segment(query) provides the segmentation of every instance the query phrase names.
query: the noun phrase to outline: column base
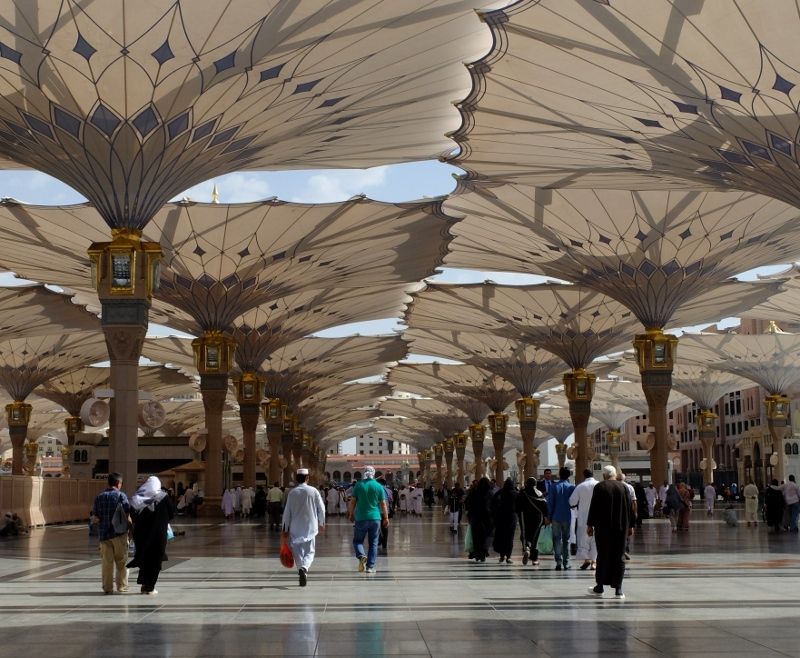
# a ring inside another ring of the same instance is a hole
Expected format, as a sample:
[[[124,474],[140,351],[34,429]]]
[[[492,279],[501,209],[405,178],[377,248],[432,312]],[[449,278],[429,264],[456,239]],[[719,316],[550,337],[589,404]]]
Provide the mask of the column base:
[[[203,504],[197,507],[197,516],[205,518],[225,518],[221,506],[222,496],[217,496],[215,497],[204,497]]]

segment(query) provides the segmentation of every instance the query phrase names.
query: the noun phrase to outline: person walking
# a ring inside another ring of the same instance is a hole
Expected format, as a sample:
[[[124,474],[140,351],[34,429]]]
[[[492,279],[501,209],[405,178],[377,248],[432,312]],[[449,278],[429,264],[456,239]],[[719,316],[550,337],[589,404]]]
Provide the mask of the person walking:
[[[358,572],[375,573],[380,527],[389,525],[388,510],[385,489],[375,479],[375,469],[371,466],[365,466],[362,478],[353,488],[348,510],[348,517],[354,524],[353,546],[359,563]],[[364,539],[368,538],[368,547],[365,552]]]
[[[97,524],[101,559],[102,589],[105,594],[112,594],[114,590],[114,570],[116,566],[116,582],[117,592],[122,593],[128,591],[128,571],[125,565],[127,558],[128,534],[127,528],[130,521],[130,503],[125,493],[121,491],[123,481],[121,474],[115,472],[108,475],[107,481],[108,487],[95,498],[91,514]],[[113,522],[118,505],[124,510],[125,528]]]
[[[745,502],[745,519],[749,527],[751,525],[758,526],[758,505],[759,491],[757,485],[752,482],[752,480],[748,480],[742,491]]]
[[[594,537],[587,534],[587,520],[594,487],[599,483],[588,469],[583,472],[584,477],[583,481],[575,487],[569,499],[570,506],[577,510],[577,527],[576,531],[577,545],[576,557],[583,561],[579,569],[583,570],[590,569],[594,570],[597,557],[597,550]]]
[[[308,572],[312,565],[315,553],[315,541],[317,534],[325,527],[325,506],[320,492],[315,488],[308,485],[306,481],[309,473],[308,468],[300,468],[296,470],[295,478],[298,484],[290,490],[287,497],[282,519],[283,537],[288,543],[292,551],[295,563],[298,568],[299,586],[304,588],[307,584]]]
[[[283,492],[279,486],[278,482],[274,482],[272,486],[267,493],[267,511],[270,523],[270,530],[280,530],[283,502]]]
[[[386,482],[385,478],[381,477],[376,481],[384,488],[389,519],[393,518],[395,506],[394,493],[390,486]],[[379,546],[385,553],[388,548],[388,537],[389,529],[388,525],[381,525],[379,542]]]
[[[683,500],[675,483],[668,486],[664,500],[665,500],[663,509],[670,522],[671,528],[673,533],[677,533],[679,528],[679,521],[681,510],[684,505]]]
[[[788,480],[783,487],[783,493],[788,519],[788,528],[790,532],[798,533],[798,512],[800,509],[800,491],[796,482],[794,475],[789,475]]]
[[[706,513],[708,517],[713,517],[714,508],[717,494],[716,489],[712,483],[708,483],[705,487],[703,491],[705,501]]]
[[[468,557],[478,562],[484,562],[488,553],[487,548],[488,542],[492,535],[493,527],[491,508],[491,482],[484,476],[477,483],[467,496],[465,500],[465,506],[468,516],[473,547]]]
[[[453,534],[457,534],[459,530],[464,500],[464,491],[457,482],[450,491],[448,497],[448,503],[450,530]]]
[[[511,479],[507,477],[502,488],[492,497],[492,513],[495,532],[494,531],[493,549],[500,555],[499,562],[503,563],[512,564],[511,555],[513,551],[513,546],[517,520],[516,513],[516,501],[517,493]]]
[[[516,498],[516,511],[518,516],[523,553],[522,562],[526,566],[530,561],[533,566],[539,566],[539,557],[537,545],[541,528],[548,512],[546,499],[538,488],[535,477],[528,477],[523,489]]]
[[[765,500],[767,525],[772,528],[775,533],[781,532],[781,526],[783,521],[784,505],[784,501],[783,492],[779,484],[777,479],[773,479],[767,488],[765,494]]]
[[[569,569],[569,558],[570,554],[569,545],[571,514],[569,499],[575,487],[569,481],[571,471],[566,467],[560,467],[559,472],[559,480],[551,484],[547,495],[548,511],[549,520],[552,525],[555,565],[556,571]]]
[[[128,568],[139,568],[137,583],[141,585],[140,593],[155,596],[158,592],[155,588],[162,567],[162,563],[166,558],[167,528],[175,513],[174,505],[156,476],[151,476],[143,483],[132,497],[130,502],[132,510],[133,534],[135,553],[133,560],[128,564]]]
[[[614,466],[608,465],[603,468],[603,480],[594,487],[587,520],[587,534],[595,538],[598,554],[595,576],[596,585],[588,591],[593,596],[602,596],[606,585],[614,588],[616,598],[622,601],[625,597],[622,588],[625,569],[624,553],[627,540],[632,533],[634,520],[631,499],[623,482],[616,479],[617,473]]]
[[[658,497],[658,493],[654,486],[652,482],[649,482],[647,487],[645,490],[645,496],[647,505],[648,513],[648,518],[655,518],[655,512],[656,502]]]

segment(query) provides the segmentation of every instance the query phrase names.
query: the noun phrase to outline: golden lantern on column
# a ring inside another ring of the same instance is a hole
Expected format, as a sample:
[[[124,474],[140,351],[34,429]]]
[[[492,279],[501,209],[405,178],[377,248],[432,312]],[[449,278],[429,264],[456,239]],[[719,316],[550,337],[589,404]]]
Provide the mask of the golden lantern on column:
[[[698,419],[697,423],[699,432],[703,433],[706,432],[716,432],[716,421],[718,417],[712,410],[701,410],[698,415]]]
[[[677,354],[677,348],[678,340],[676,336],[664,333],[660,328],[646,329],[646,333],[636,335],[633,344],[637,361],[640,371],[660,370],[671,371],[674,365],[674,360]]]
[[[574,368],[572,371],[563,375],[563,381],[565,388],[565,394],[569,402],[578,402],[591,401],[593,396],[596,379],[596,375],[589,373],[583,368]]]
[[[7,421],[9,428],[25,428],[28,426],[32,409],[32,405],[21,401],[15,401],[5,406]]]
[[[160,262],[162,251],[159,242],[141,241],[141,232],[124,228],[114,228],[112,232],[112,242],[97,242],[90,245],[88,252],[91,264],[91,274],[93,286],[101,298],[126,296],[150,299],[154,291],[158,290],[160,279]]]
[[[268,426],[278,426],[282,427],[284,422],[283,407],[280,398],[272,398],[261,403],[262,414],[265,422]]]
[[[786,395],[778,394],[772,394],[764,397],[764,404],[766,408],[766,415],[768,419],[774,422],[779,427],[781,422],[786,423],[788,419],[790,400]]]
[[[226,374],[232,369],[236,344],[234,340],[228,337],[224,336],[222,332],[216,330],[207,331],[199,338],[193,340],[192,345],[196,368],[201,375],[220,374]]]
[[[485,426],[479,423],[474,423],[469,426],[469,432],[472,442],[483,442],[485,439]]]
[[[457,450],[466,449],[467,435],[463,432],[459,432],[455,434],[453,439],[455,448]]]
[[[487,420],[492,434],[504,434],[507,428],[508,416],[507,414],[500,412],[488,414]]]
[[[67,435],[71,440],[78,433],[84,430],[84,424],[80,416],[69,416],[64,420],[65,426],[65,431]]]
[[[260,404],[263,396],[263,390],[265,379],[252,371],[246,371],[232,378],[233,383],[237,398],[237,402],[240,404],[256,405]]]
[[[515,406],[518,419],[521,425],[524,423],[537,422],[540,408],[540,400],[530,397],[524,397],[515,401]]]

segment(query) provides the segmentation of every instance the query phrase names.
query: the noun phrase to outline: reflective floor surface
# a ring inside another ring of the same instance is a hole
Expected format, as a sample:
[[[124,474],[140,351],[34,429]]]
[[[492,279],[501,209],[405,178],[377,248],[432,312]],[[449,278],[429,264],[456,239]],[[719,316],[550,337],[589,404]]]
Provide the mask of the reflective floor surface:
[[[186,532],[171,544],[156,598],[140,595],[131,572],[131,593],[103,596],[96,539],[89,537],[84,526],[58,526],[35,530],[26,538],[0,541],[0,656],[62,658],[104,656],[449,656],[571,656],[607,654],[622,656],[800,656],[800,542],[797,535],[768,535],[765,528],[729,527],[696,513],[690,532],[675,535],[664,522],[649,522],[634,538],[623,602],[587,596],[594,575],[574,568],[557,573],[546,556],[538,570],[521,564],[471,563],[462,554],[463,533],[453,538],[442,515],[427,511],[422,518],[394,518],[388,554],[379,556],[376,575],[358,574],[350,543],[352,527],[342,518],[331,519],[325,533],[318,538],[316,559],[306,588],[299,589],[296,572],[279,566],[278,535],[256,521],[219,522],[207,519],[176,519],[175,530]]]

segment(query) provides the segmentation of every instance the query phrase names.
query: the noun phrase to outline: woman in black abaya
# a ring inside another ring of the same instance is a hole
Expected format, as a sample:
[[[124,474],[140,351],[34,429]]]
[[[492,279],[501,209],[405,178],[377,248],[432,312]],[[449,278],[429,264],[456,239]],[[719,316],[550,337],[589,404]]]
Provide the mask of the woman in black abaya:
[[[141,585],[141,594],[157,595],[155,587],[162,567],[162,561],[166,559],[167,527],[175,512],[173,504],[166,491],[162,490],[160,480],[154,476],[150,476],[130,499],[133,527],[133,537],[135,545],[135,557],[127,566],[131,568],[136,567],[140,570],[136,582]]]

